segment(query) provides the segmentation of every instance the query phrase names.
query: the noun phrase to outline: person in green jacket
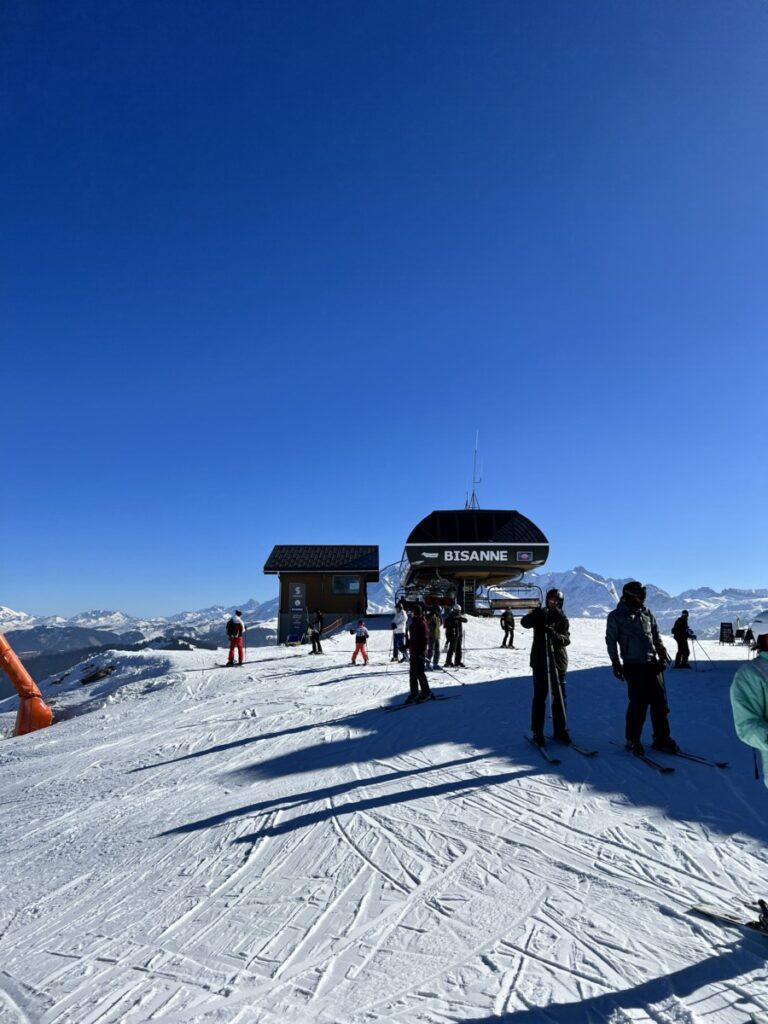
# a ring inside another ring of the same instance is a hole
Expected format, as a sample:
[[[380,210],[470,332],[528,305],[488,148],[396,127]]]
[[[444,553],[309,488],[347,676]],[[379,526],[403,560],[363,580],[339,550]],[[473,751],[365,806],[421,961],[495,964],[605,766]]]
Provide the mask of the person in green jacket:
[[[763,762],[763,774],[764,780],[768,786],[768,634],[760,634],[756,640],[757,657],[743,665],[736,671],[731,685],[730,694],[735,729],[740,741],[761,751]]]

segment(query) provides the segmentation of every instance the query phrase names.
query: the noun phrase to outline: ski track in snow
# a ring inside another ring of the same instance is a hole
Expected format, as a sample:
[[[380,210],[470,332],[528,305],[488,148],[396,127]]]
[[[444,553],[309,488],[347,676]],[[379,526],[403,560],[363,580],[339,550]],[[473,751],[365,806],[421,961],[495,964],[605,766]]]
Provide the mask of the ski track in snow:
[[[749,752],[732,735],[727,688],[741,650],[706,643],[708,672],[667,673],[674,733],[685,748],[732,761],[726,772],[676,760],[674,775],[661,776],[607,743],[621,738],[626,693],[606,667],[602,622],[575,620],[568,686],[570,725],[578,740],[601,751],[592,760],[558,747],[561,765],[551,767],[520,736],[527,726],[531,691],[525,630],[513,651],[499,650],[498,623],[473,619],[467,627],[466,670],[430,673],[432,684],[460,698],[389,715],[380,708],[407,694],[407,666],[388,662],[389,631],[372,631],[370,668],[350,667],[347,634],[326,641],[323,657],[306,658],[306,649],[256,649],[242,670],[206,667],[207,652],[170,653],[161,661],[116,655],[118,671],[107,687],[56,694],[63,720],[47,732],[2,743],[5,893],[0,912],[0,1023],[141,1024],[316,1022],[320,1024],[455,1024],[562,1022],[741,1024],[753,1012],[768,1012],[767,939],[687,914],[698,901],[742,908],[767,889],[768,794],[751,780]]]

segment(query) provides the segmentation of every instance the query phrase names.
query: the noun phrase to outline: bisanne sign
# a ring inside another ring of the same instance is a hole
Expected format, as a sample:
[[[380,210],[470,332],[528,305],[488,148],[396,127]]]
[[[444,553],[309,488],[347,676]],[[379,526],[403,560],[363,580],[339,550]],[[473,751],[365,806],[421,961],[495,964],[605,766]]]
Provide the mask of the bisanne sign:
[[[407,545],[406,552],[411,565],[416,565],[442,567],[460,565],[488,565],[498,564],[502,566],[531,566],[543,560],[542,555],[546,558],[546,551],[537,552],[536,545],[523,548],[513,545],[470,545],[460,546],[436,545],[432,546],[420,545]]]

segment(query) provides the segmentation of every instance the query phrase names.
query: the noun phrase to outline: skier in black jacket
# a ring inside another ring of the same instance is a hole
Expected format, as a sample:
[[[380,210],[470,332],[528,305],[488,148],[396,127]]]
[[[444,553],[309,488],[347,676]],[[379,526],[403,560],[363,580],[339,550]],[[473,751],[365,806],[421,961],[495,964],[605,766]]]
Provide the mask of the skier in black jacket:
[[[514,640],[515,620],[513,611],[507,607],[500,618],[500,622],[504,635],[501,647],[505,647],[514,648]]]
[[[312,647],[311,654],[323,654],[321,643],[322,632],[324,627],[324,618],[320,609],[316,608],[310,627],[310,636]]]
[[[463,624],[468,621],[462,614],[461,605],[455,604],[444,620],[444,627],[447,643],[447,649],[445,667],[464,667],[462,646],[463,632]]]
[[[690,669],[689,661],[690,655],[690,646],[687,641],[695,636],[689,626],[687,610],[683,610],[680,617],[675,621],[671,631],[677,645],[677,651],[675,656],[674,667],[679,668]]]
[[[541,746],[545,745],[544,728],[547,695],[550,699],[555,739],[570,745],[571,740],[567,727],[565,708],[565,682],[568,664],[567,647],[570,643],[569,622],[563,611],[564,597],[560,590],[552,589],[547,592],[545,607],[533,610],[521,619],[521,626],[534,630],[530,661],[533,677],[533,696],[531,712],[531,726],[534,742]]]
[[[621,598],[616,608],[608,615],[606,625],[606,643],[615,678],[627,683],[629,701],[625,721],[626,747],[636,754],[645,754],[640,738],[649,708],[653,730],[653,748],[672,753],[678,752],[678,745],[670,734],[664,675],[664,670],[671,660],[662,642],[655,616],[646,606],[647,589],[640,581],[632,580],[624,585]]]

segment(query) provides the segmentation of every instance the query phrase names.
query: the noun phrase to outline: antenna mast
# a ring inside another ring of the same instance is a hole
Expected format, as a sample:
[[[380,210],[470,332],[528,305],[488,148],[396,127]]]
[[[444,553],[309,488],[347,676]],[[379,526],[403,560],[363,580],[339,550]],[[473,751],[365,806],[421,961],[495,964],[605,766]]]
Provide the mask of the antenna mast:
[[[479,436],[479,431],[477,431],[473,462],[473,468],[472,491],[471,496],[467,498],[465,505],[465,509],[480,509],[480,504],[476,492],[476,488],[483,480],[477,477],[477,463]]]

